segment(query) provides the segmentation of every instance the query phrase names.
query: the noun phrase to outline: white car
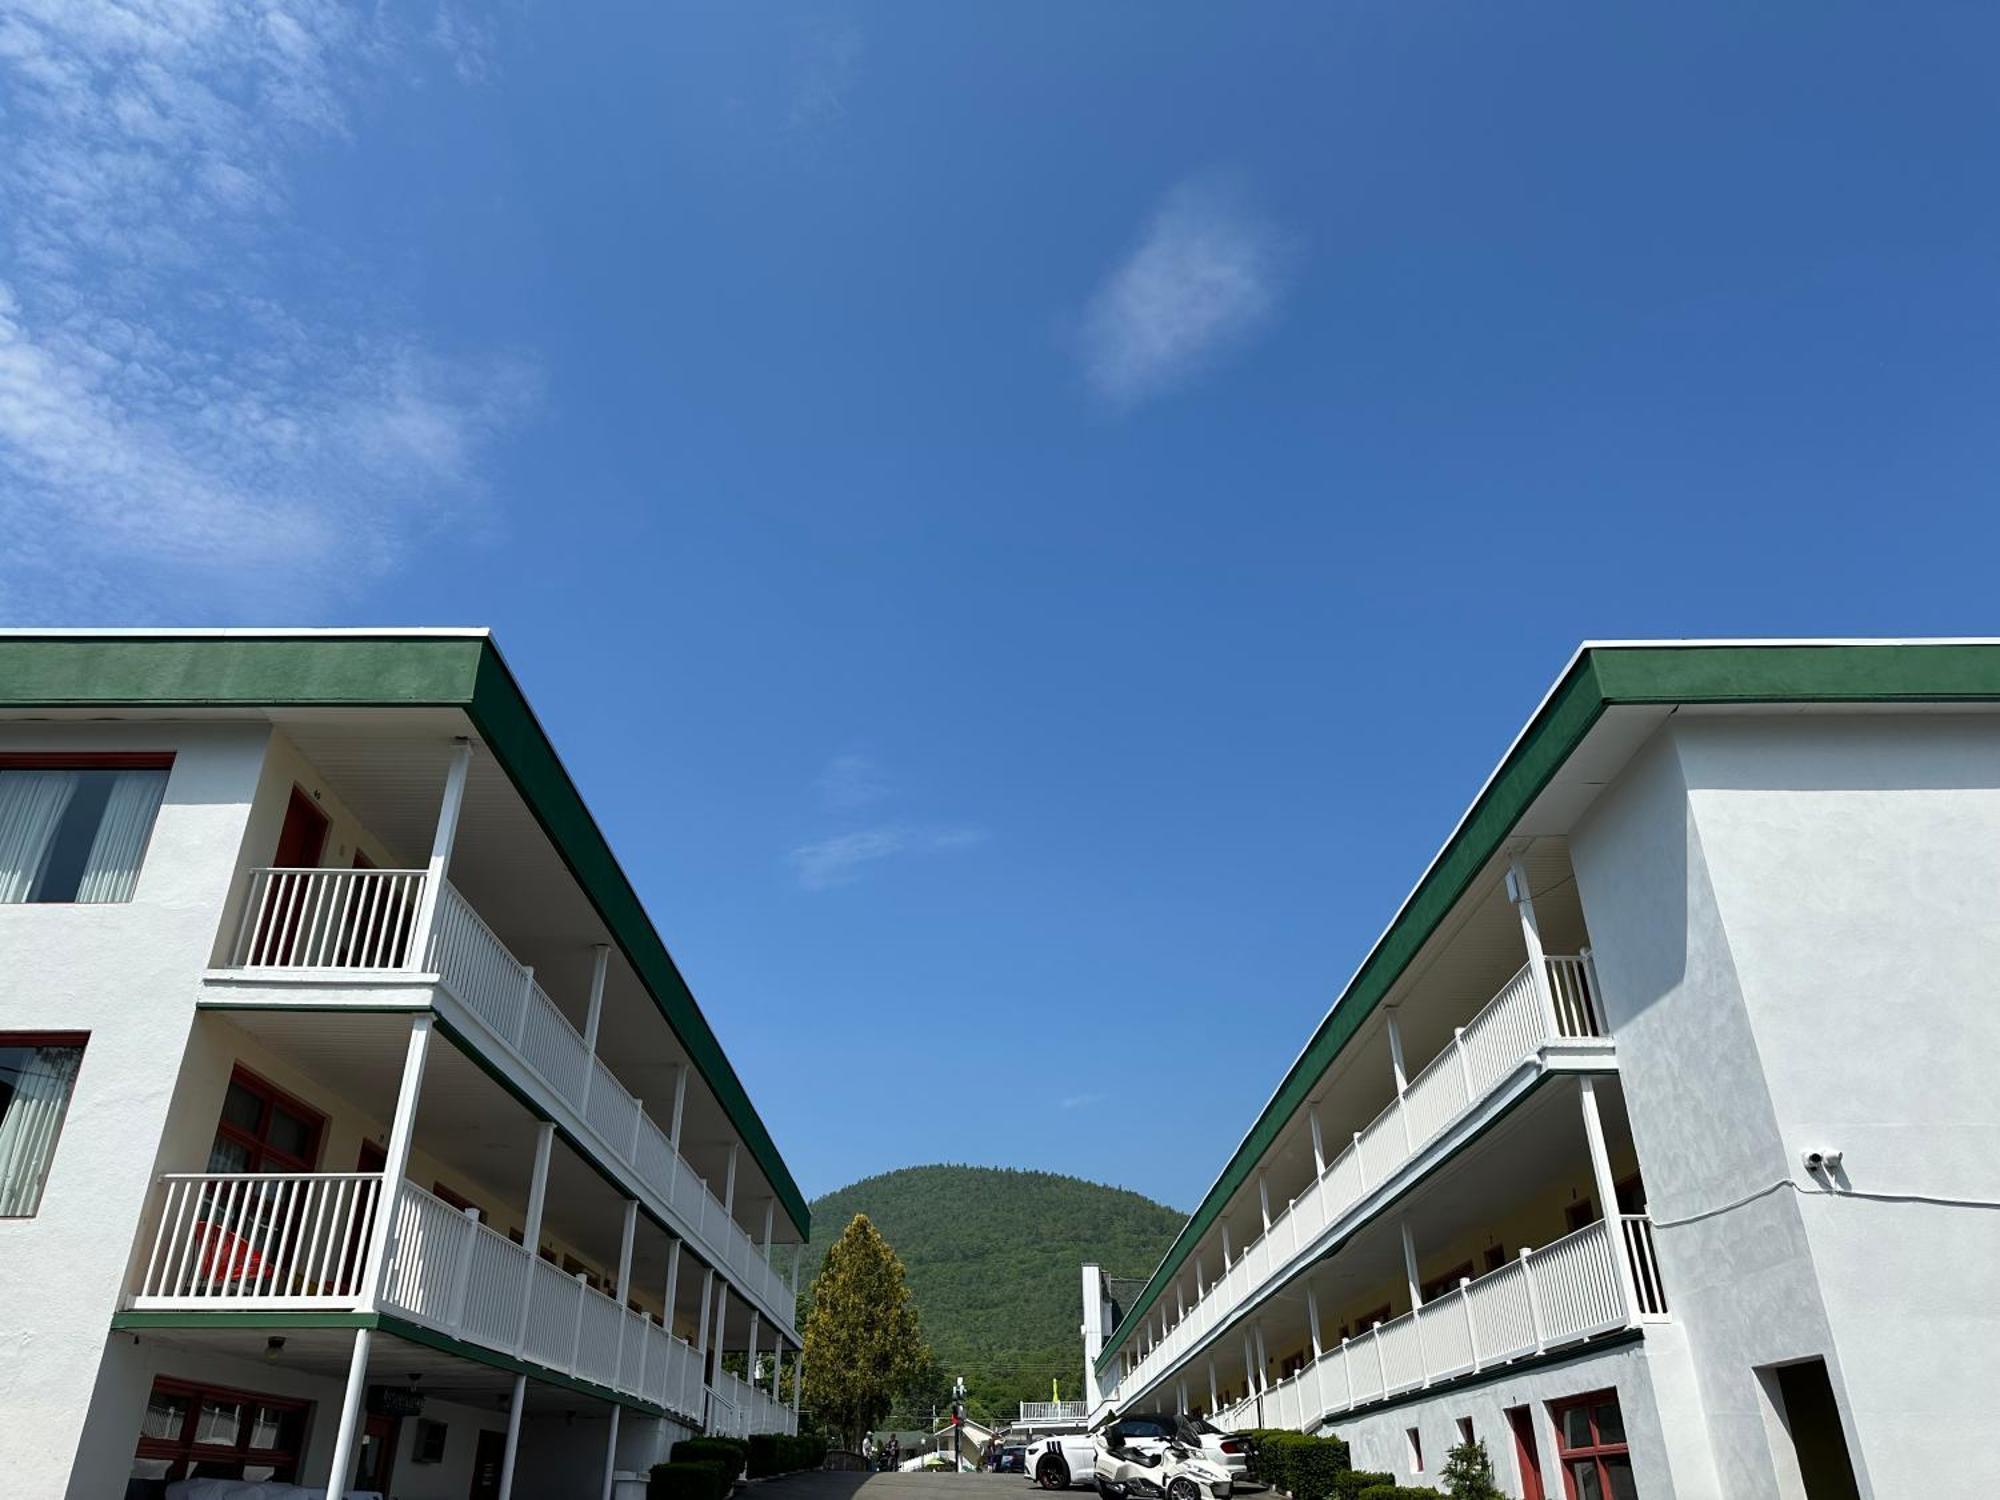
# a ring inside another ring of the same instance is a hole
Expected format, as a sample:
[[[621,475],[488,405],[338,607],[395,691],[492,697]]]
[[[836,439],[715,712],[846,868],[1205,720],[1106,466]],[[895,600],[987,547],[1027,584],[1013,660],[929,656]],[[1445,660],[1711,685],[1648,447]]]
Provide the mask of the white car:
[[[1250,1451],[1248,1441],[1213,1426],[1202,1418],[1159,1413],[1136,1413],[1115,1418],[1105,1427],[1115,1445],[1125,1446],[1135,1441],[1180,1442],[1229,1473],[1236,1489],[1241,1491],[1247,1483]],[[1052,1435],[1030,1442],[1025,1453],[1025,1472],[1040,1488],[1053,1490],[1093,1484],[1097,1451],[1093,1434],[1072,1433]]]

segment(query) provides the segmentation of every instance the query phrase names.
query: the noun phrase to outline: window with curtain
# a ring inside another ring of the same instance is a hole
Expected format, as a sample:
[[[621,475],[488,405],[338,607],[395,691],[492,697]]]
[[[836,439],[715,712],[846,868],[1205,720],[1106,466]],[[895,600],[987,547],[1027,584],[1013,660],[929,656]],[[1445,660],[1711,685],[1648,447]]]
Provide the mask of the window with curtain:
[[[101,757],[90,761],[30,763],[14,757],[0,763],[0,903],[101,903],[130,901],[169,774],[164,757]]]
[[[83,1036],[26,1036],[0,1033],[0,1217],[32,1217],[37,1211],[84,1049]]]

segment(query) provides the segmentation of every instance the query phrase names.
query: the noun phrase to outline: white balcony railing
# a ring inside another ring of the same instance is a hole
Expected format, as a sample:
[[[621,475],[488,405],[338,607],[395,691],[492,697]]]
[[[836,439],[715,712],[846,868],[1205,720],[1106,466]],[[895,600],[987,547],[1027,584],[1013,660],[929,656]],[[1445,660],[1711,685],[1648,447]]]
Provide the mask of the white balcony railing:
[[[1021,1425],[1040,1424],[1057,1424],[1081,1422],[1088,1418],[1088,1404],[1080,1401],[1069,1402],[1051,1401],[1047,1402],[1020,1402],[1018,1420]]]
[[[1466,1025],[1455,1030],[1453,1040],[1326,1167],[1324,1173],[1274,1217],[1268,1231],[1249,1244],[1170,1329],[1125,1366],[1118,1383],[1126,1399],[1144,1389],[1235,1314],[1316,1239],[1356,1210],[1370,1193],[1497,1090],[1542,1049],[1557,1041],[1604,1038],[1607,1034],[1584,956],[1548,956],[1539,984],[1533,964],[1524,965]],[[1144,1329],[1133,1338],[1151,1337]]]
[[[772,1398],[766,1390],[726,1371],[721,1371],[710,1389],[707,1428],[710,1435],[739,1436],[773,1432],[791,1433],[793,1418],[790,1409]]]
[[[406,1181],[397,1190],[379,1306],[440,1332],[598,1384],[698,1420],[707,1409],[702,1356],[648,1314],[634,1312],[462,1211]],[[375,1174],[175,1174],[164,1177],[160,1219],[131,1304],[136,1308],[190,1310],[357,1309],[364,1300],[366,1247],[384,1181]],[[754,1391],[755,1400],[739,1403],[757,1432],[789,1432],[790,1411]]]
[[[251,872],[250,891],[233,956],[234,967],[277,973],[307,971],[436,972],[444,986],[553,1091],[577,1111],[612,1157],[654,1189],[681,1218],[708,1259],[724,1269],[744,1292],[789,1328],[795,1319],[795,1298],[783,1279],[634,1097],[587,1047],[557,1005],[448,881],[439,892],[431,939],[420,965],[414,930],[429,875],[422,870],[258,869]]]
[[[266,868],[254,870],[232,959],[233,966],[251,968],[400,970],[409,967],[426,870]]]
[[[1642,1216],[1620,1216],[1616,1233],[1601,1220],[1461,1286],[1413,1311],[1343,1342],[1292,1376],[1215,1414],[1217,1424],[1232,1431],[1261,1426],[1307,1430],[1321,1420],[1377,1401],[1633,1325],[1638,1319],[1661,1316],[1667,1311],[1652,1256],[1650,1222]],[[1616,1259],[1623,1250],[1639,1289],[1637,1309],[1629,1304]]]

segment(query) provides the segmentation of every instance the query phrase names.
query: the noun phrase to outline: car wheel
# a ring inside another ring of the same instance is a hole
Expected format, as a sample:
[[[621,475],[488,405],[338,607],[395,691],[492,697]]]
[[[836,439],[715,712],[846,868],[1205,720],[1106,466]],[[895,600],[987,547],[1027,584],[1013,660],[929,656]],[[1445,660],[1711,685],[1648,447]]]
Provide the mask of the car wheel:
[[[1200,1500],[1200,1490],[1192,1480],[1182,1477],[1171,1481],[1167,1488],[1168,1500]]]
[[[1067,1488],[1070,1478],[1066,1463],[1058,1456],[1050,1455],[1043,1458],[1037,1466],[1035,1475],[1036,1485],[1045,1490],[1059,1490]]]

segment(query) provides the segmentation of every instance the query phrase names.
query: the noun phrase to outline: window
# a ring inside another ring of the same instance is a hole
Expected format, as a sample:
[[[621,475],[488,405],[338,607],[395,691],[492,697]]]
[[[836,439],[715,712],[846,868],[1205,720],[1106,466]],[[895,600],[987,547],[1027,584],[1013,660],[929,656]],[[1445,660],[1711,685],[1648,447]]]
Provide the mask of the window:
[[[166,1480],[209,1478],[295,1483],[308,1403],[162,1378],[155,1381],[138,1441],[131,1478]]]
[[[418,1464],[434,1464],[443,1462],[446,1447],[447,1429],[443,1422],[421,1418],[416,1421],[416,1430],[412,1453],[412,1461]]]
[[[245,1173],[262,1172],[309,1172],[315,1169],[324,1119],[317,1112],[244,1069],[236,1068],[226,1093],[207,1169],[211,1172]]]
[[[1406,1430],[1407,1453],[1409,1469],[1414,1474],[1421,1474],[1424,1470],[1420,1428],[1412,1427]]]
[[[84,1035],[0,1034],[0,1217],[31,1217],[36,1214],[83,1053]]]
[[[1476,1440],[1472,1421],[1469,1416],[1457,1418],[1458,1441],[1460,1445],[1470,1445]]]
[[[1636,1493],[1617,1394],[1607,1389],[1553,1405],[1551,1411],[1557,1436],[1559,1462],[1564,1480],[1566,1500],[1635,1500]]]
[[[80,756],[57,759],[0,755],[0,903],[97,903],[129,901],[165,788],[171,756]]]

